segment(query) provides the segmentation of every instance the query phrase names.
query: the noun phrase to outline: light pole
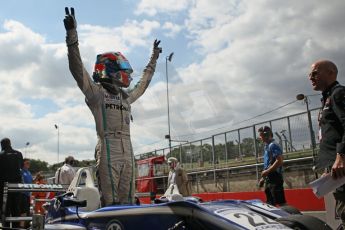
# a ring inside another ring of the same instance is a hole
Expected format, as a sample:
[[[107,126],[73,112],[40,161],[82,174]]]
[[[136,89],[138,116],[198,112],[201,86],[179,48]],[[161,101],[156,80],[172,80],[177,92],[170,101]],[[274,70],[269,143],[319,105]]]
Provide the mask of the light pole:
[[[308,119],[308,123],[309,127],[311,141],[312,147],[312,152],[313,164],[315,167],[315,151],[316,145],[315,140],[315,136],[312,125],[311,115],[310,111],[309,106],[308,96],[303,94],[298,94],[297,96],[296,94],[296,99],[299,100],[304,100],[304,101],[306,105]],[[315,177],[318,178],[317,172],[315,172]]]
[[[25,147],[25,159],[27,156],[27,147],[29,146],[30,142],[26,142]]]
[[[166,91],[167,99],[167,107],[168,125],[168,135],[165,135],[165,139],[168,139],[169,143],[169,153],[171,153],[171,144],[170,121],[170,113],[169,96],[169,89],[168,72],[168,61],[171,62],[172,58],[174,53],[173,52],[168,56],[166,56],[166,79],[167,87]]]
[[[57,163],[59,163],[59,127],[56,123],[54,126],[55,126],[55,129],[57,129],[57,135],[58,133],[57,140]]]

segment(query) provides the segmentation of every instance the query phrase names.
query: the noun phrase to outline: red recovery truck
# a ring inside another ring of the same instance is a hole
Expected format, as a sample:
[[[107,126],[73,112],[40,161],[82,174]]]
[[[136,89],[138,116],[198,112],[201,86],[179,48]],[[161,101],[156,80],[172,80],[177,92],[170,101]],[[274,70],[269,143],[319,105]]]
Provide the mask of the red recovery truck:
[[[155,156],[149,158],[137,160],[136,162],[137,168],[136,188],[138,194],[143,193],[148,193],[152,200],[157,193],[162,194],[164,193],[165,186],[164,179],[164,170],[166,169],[165,160],[165,156]]]

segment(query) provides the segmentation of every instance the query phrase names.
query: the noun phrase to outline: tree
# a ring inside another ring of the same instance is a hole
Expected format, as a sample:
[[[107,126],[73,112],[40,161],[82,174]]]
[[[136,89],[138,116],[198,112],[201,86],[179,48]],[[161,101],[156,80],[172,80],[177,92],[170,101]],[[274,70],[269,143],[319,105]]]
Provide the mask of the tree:
[[[221,162],[218,161],[223,160],[225,161],[225,148],[223,144],[220,143],[214,146],[215,158],[215,162],[216,164]]]
[[[257,138],[257,144],[258,152],[258,156],[262,156],[263,155],[264,147],[265,144],[262,142],[260,138]]]
[[[247,137],[242,140],[241,146],[242,152],[244,156],[253,156],[254,151],[255,153],[254,143],[254,139],[250,137]]]
[[[211,162],[212,160],[212,146],[210,144],[206,143],[202,145],[202,150],[203,158],[204,162]]]
[[[37,173],[38,172],[43,171],[47,171],[49,170],[48,165],[48,163],[44,161],[34,159],[30,159],[30,169],[29,169],[30,171],[33,175]]]
[[[140,159],[146,159],[154,156],[158,156],[157,155],[154,151],[152,152],[145,153],[140,155]]]
[[[96,164],[95,160],[83,160],[81,161],[75,160],[73,167],[79,167],[77,168],[84,167],[88,167]],[[50,171],[54,171],[54,172],[65,163],[63,162],[59,162],[61,163],[57,163],[50,166],[49,169]]]
[[[238,157],[239,157],[239,152],[238,145],[236,145],[235,146],[234,141],[228,141],[226,145],[227,145],[228,160],[230,159],[234,159]]]

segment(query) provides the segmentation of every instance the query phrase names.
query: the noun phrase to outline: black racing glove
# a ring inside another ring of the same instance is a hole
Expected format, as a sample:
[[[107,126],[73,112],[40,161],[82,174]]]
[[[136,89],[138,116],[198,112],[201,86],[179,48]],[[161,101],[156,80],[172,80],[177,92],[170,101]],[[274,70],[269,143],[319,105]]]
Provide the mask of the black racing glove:
[[[74,9],[75,8],[71,7],[71,15],[68,8],[69,7],[65,7],[65,15],[64,24],[66,31],[73,30],[71,29],[76,29],[77,27],[77,23],[75,19],[75,16]]]
[[[154,47],[152,48],[156,51],[157,50],[160,52],[158,53],[162,53],[162,49],[163,48],[159,47],[159,45],[161,41],[156,39],[155,39],[154,43]]]
[[[153,59],[157,60],[159,56],[160,53],[162,53],[162,49],[160,46],[159,48],[160,40],[155,39],[153,46],[152,57]]]

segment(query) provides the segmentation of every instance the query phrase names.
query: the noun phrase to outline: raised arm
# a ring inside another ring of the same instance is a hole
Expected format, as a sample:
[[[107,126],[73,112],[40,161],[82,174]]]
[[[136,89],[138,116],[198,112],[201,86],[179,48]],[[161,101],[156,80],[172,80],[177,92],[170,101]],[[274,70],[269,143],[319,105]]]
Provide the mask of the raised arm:
[[[64,24],[66,31],[67,36],[66,37],[66,44],[68,48],[68,52],[69,68],[73,76],[82,92],[83,92],[87,99],[91,99],[96,94],[97,90],[97,86],[91,79],[88,73],[85,69],[83,64],[81,58],[78,45],[77,24],[75,17],[74,7],[72,8],[70,13],[67,6],[65,9],[65,15]]]
[[[152,78],[155,71],[156,66],[156,62],[158,58],[160,53],[162,52],[162,48],[160,46],[159,48],[160,40],[155,39],[157,40],[154,41],[152,54],[150,58],[149,62],[144,70],[140,80],[139,81],[135,86],[129,93],[129,103],[133,103],[135,101],[144,93],[148,86],[151,81]]]

